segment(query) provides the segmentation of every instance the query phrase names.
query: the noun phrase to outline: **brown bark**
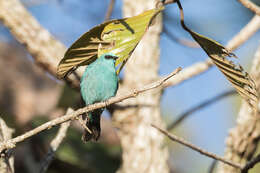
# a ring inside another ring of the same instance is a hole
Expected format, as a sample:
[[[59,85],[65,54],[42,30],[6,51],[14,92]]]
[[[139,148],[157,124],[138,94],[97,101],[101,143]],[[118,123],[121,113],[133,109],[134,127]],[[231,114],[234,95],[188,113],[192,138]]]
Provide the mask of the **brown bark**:
[[[251,159],[255,152],[260,136],[260,114],[259,110],[256,116],[254,112],[248,104],[244,101],[243,101],[237,120],[237,126],[230,130],[229,135],[226,140],[227,147],[225,153],[225,158],[229,160],[243,165]],[[258,95],[260,92],[260,45],[257,51],[256,50],[255,58],[253,62],[253,65],[251,69],[251,75],[254,79],[256,83]],[[221,164],[218,170],[219,173],[238,173],[241,171],[233,167],[227,165]]]
[[[0,161],[0,172],[3,173],[10,173],[14,172],[14,160],[13,156],[8,156],[8,152],[3,158],[1,154]],[[4,121],[0,118],[0,142],[8,140],[12,138],[12,133],[13,135],[14,130],[8,127]]]
[[[35,115],[49,115],[48,113],[55,107],[58,101],[61,89],[61,86],[56,82],[48,77],[45,72],[36,66],[26,58],[27,53],[22,47],[17,44],[10,44],[0,43],[0,108],[3,114],[1,115],[4,119],[12,117],[17,125],[23,128]]]
[[[44,68],[48,69],[49,72],[54,75],[56,74],[56,68],[60,58],[63,56],[65,49],[64,45],[57,41],[52,37],[48,31],[41,27],[41,26],[36,20],[33,16],[32,17],[18,0],[0,0],[0,5],[1,9],[0,14],[0,18],[4,25],[8,27],[14,36],[23,44],[24,44],[33,57],[35,58],[37,63],[41,64]]]
[[[63,56],[66,49],[64,45],[60,42],[55,39],[48,31],[41,26],[38,22],[24,7],[19,0],[0,0],[0,8],[1,6],[0,15],[0,19],[18,41],[25,46],[28,51],[32,56],[35,60],[35,62],[47,71],[54,76],[56,76],[56,69],[58,64],[60,60]],[[74,87],[78,87],[78,83],[74,80],[71,74],[69,81]]]
[[[170,171],[167,164],[168,156],[168,149],[163,143],[163,136],[151,126],[151,122],[163,128],[163,124],[160,113],[160,108],[161,90],[152,90],[141,95],[134,99],[127,100],[122,102],[122,105],[139,105],[136,107],[129,108],[122,110],[115,110],[113,117],[114,122],[119,128],[119,136],[121,140],[121,144],[123,149],[123,154],[122,156],[123,162],[118,172],[122,173],[149,172],[156,172],[165,173]],[[156,22],[147,32],[140,43],[137,47],[132,56],[126,65],[125,70],[124,81],[121,86],[121,91],[137,88],[158,79],[159,57],[159,37],[161,30],[161,21],[160,17],[157,17]],[[124,17],[134,16],[144,11],[155,7],[155,1],[139,0],[124,0],[124,5],[123,9]]]

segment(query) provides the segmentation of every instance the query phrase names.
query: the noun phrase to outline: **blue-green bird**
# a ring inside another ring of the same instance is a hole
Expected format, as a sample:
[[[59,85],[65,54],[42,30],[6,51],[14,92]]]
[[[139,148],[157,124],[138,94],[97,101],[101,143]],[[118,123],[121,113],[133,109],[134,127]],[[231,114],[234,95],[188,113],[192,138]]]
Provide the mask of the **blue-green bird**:
[[[80,88],[81,94],[84,101],[86,105],[88,105],[103,101],[115,96],[118,88],[118,77],[116,73],[115,62],[118,57],[111,53],[105,53],[98,58],[92,63],[86,67],[85,71],[81,79]],[[101,129],[100,126],[100,117],[104,109],[98,109],[91,112],[87,113],[86,126],[90,129],[91,133],[86,130],[85,131],[82,138],[84,142],[92,139],[97,140],[99,139]]]

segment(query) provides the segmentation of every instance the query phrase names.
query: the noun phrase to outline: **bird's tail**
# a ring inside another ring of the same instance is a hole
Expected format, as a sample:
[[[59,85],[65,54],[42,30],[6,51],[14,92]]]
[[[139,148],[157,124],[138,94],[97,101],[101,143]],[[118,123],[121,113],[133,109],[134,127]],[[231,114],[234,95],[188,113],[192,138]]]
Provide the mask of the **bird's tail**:
[[[84,135],[83,133],[82,139],[85,143],[86,142],[92,139],[97,141],[99,139],[101,130],[100,125],[100,118],[103,111],[103,109],[99,109],[97,110],[92,111],[94,112],[87,113],[86,120],[86,125],[89,129],[91,132],[92,133],[88,132],[90,131],[84,130]]]

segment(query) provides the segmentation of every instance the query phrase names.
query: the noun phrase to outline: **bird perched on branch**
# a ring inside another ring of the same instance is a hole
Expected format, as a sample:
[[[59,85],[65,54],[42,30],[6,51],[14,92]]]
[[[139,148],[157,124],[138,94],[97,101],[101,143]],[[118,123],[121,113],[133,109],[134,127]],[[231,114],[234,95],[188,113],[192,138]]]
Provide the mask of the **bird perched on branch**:
[[[80,88],[81,94],[84,101],[86,105],[88,105],[103,101],[115,96],[118,88],[118,77],[116,73],[115,62],[118,57],[111,53],[105,53],[98,58],[92,63],[86,67],[85,71],[81,79]],[[91,112],[87,113],[86,118],[86,125],[89,129],[89,131],[85,130],[85,131],[82,137],[83,141],[88,141],[92,139],[97,140],[99,139],[101,129],[100,126],[100,117],[104,109],[97,109]]]

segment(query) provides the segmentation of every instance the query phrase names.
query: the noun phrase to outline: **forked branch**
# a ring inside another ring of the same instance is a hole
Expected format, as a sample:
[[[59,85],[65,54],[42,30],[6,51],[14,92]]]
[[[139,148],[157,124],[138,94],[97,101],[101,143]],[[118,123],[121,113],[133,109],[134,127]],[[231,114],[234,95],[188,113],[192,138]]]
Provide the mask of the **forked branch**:
[[[96,103],[77,110],[67,115],[65,115],[50,121],[39,126],[34,129],[27,132],[22,135],[16,137],[12,139],[0,143],[0,153],[7,150],[8,149],[14,148],[17,143],[24,141],[24,140],[33,136],[45,130],[52,128],[52,127],[70,120],[72,120],[81,115],[84,113],[97,109],[101,108],[106,107],[111,104],[119,102],[129,98],[135,97],[139,94],[152,89],[156,88],[160,86],[175,75],[180,71],[182,71],[180,67],[165,77],[155,82],[142,87],[143,88],[136,89],[129,93],[121,96],[117,96],[110,99],[104,102]]]

